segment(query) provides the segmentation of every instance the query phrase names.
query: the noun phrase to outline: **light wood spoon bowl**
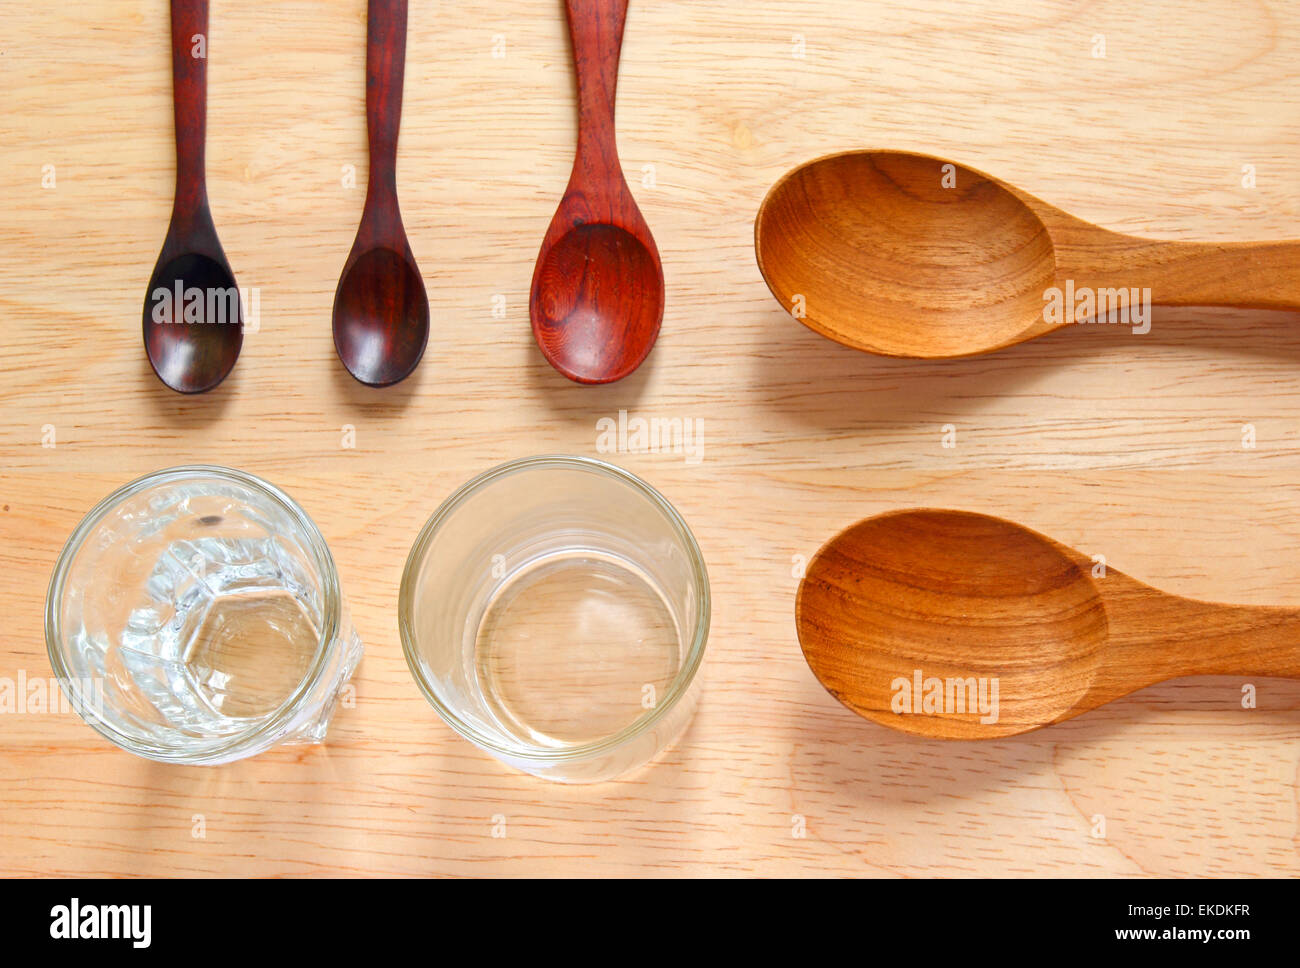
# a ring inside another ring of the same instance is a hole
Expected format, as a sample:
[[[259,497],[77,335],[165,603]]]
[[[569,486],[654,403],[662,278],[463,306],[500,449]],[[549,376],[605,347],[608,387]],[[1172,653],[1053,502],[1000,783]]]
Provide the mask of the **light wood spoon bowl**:
[[[1300,309],[1300,242],[1246,243],[1193,243],[1158,241],[1114,233],[1074,217],[996,178],[936,157],[894,151],[860,151],[827,156],[789,172],[768,192],[755,222],[757,264],[776,299],[810,328],[842,344],[881,355],[918,358],[962,357],[996,350],[1096,316],[1082,296],[1066,301],[1065,292],[1149,289],[1153,305],[1204,305],[1280,309]],[[1052,287],[1062,292],[1054,312],[1045,294]]]
[[[1023,733],[1076,716],[1149,685],[1180,676],[1221,675],[1300,678],[1300,609],[1214,604],[1169,595],[1106,566],[1103,575],[1090,557],[1029,529],[1000,518],[953,510],[913,509],[878,515],[853,525],[826,543],[811,561],[797,597],[796,620],[802,650],[815,676],[840,702],[869,720],[909,733],[941,739],[987,739]]]

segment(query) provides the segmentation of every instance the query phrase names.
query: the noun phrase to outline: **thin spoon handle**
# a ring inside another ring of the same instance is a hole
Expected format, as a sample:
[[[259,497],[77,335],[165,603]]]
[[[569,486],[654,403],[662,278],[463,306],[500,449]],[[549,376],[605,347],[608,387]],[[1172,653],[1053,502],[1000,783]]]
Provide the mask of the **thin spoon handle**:
[[[177,171],[174,210],[183,215],[193,214],[206,204],[205,169],[206,96],[207,80],[206,71],[208,51],[208,0],[171,0],[171,13],[174,113]]]
[[[1184,306],[1226,306],[1265,309],[1300,309],[1300,242],[1289,241],[1266,243],[1190,243],[1148,240],[1129,236],[1098,233],[1081,245],[1057,244],[1058,279],[1073,279],[1077,287],[1149,290],[1153,305]]]
[[[369,192],[379,191],[396,198],[396,156],[402,104],[408,11],[408,0],[369,0],[367,39],[367,122],[370,161]]]
[[[615,112],[618,69],[629,0],[566,0],[566,12],[572,44],[577,82],[579,113],[578,145],[573,180],[580,181],[591,203],[594,195],[613,201],[603,190],[622,185],[622,175],[616,147]]]

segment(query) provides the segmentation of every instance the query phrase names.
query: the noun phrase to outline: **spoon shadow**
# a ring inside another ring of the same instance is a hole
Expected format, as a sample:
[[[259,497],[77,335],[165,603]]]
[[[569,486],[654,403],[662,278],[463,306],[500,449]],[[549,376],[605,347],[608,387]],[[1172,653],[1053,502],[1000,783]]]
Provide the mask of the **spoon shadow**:
[[[621,409],[632,410],[645,395],[657,365],[658,354],[650,353],[638,368],[616,383],[578,384],[555,369],[535,340],[530,340],[529,359],[525,369],[533,398],[546,408],[552,417],[563,419],[574,424],[589,422],[593,424],[600,416],[613,416]]]
[[[763,352],[754,354],[759,404],[811,428],[827,429],[827,425],[858,428],[865,422],[913,425],[976,410],[982,401],[1009,397],[1052,377],[1051,370],[1086,361],[1119,357],[1130,358],[1134,348],[1143,348],[1157,359],[1163,350],[1193,350],[1222,363],[1226,358],[1260,357],[1300,370],[1300,315],[1294,312],[1207,308],[1154,307],[1150,333],[1138,335],[1114,324],[1076,324],[990,354],[960,359],[922,360],[876,356],[846,347],[813,333],[775,306],[767,317]]]
[[[240,393],[240,375],[233,370],[216,388],[201,394],[179,394],[159,379],[150,361],[144,356],[137,371],[139,384],[149,403],[148,412],[161,418],[180,430],[198,428],[218,420]]]
[[[399,415],[404,413],[423,385],[426,373],[431,367],[414,366],[405,378],[396,383],[385,386],[376,386],[360,382],[346,367],[335,363],[330,366],[332,389],[336,398],[349,408],[364,413],[367,417],[380,418]]]
[[[1163,682],[1138,691],[1077,718],[1038,731],[1002,738],[967,742],[925,738],[865,722],[843,708],[810,676],[801,686],[797,709],[805,711],[796,726],[801,739],[794,748],[791,771],[799,788],[829,787],[855,802],[895,806],[913,806],[997,794],[1058,763],[1096,753],[1114,742],[1134,746],[1134,735],[1159,735],[1162,745],[1175,747],[1188,713],[1221,716],[1233,711],[1240,715],[1241,678],[1233,677],[1194,677]],[[1236,729],[1250,729],[1253,735],[1293,733],[1300,729],[1300,680],[1259,679],[1260,707],[1251,712],[1249,723]],[[1185,754],[1189,767],[1196,767],[1203,759],[1191,745]],[[1203,728],[1188,739],[1205,740]],[[1224,730],[1225,741],[1241,734]]]

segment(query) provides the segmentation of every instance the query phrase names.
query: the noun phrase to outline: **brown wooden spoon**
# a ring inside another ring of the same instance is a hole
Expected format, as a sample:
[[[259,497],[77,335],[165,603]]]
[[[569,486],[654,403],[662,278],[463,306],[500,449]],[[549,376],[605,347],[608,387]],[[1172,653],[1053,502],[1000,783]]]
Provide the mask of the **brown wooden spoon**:
[[[873,722],[917,735],[948,739],[984,739],[1019,734],[1071,718],[1143,687],[1179,676],[1220,675],[1300,678],[1300,608],[1213,604],[1170,595],[1129,577],[1043,535],[1001,518],[953,510],[913,509],[878,515],[855,524],[826,543],[810,563],[797,596],[796,623],[803,652],[815,676],[843,704]]]
[[[575,162],[566,192],[545,236],[536,264],[531,290],[530,315],[535,338],[545,358],[562,374],[578,383],[597,384],[617,381],[637,369],[654,345],[664,313],[664,278],[655,241],[627,186],[618,157],[615,136],[615,105],[617,74],[628,0],[566,0],[566,12],[575,60],[579,107],[579,130]]]
[[[429,328],[429,309],[426,291],[404,228],[398,202],[396,182],[396,156],[403,92],[408,0],[368,0],[366,92],[369,163],[368,187],[361,222],[336,290],[333,311],[333,332],[337,355],[354,378],[368,386],[389,386],[407,377],[420,362],[427,343]]]
[[[175,195],[168,231],[146,291],[142,317],[144,343],[150,364],[164,384],[182,393],[200,393],[216,387],[233,368],[241,350],[243,338],[242,304],[232,271],[217,236],[208,201],[205,174],[206,72],[208,49],[208,0],[171,0],[171,19],[176,167]]]
[[[1244,243],[1193,243],[1156,241],[1110,232],[1077,218],[993,177],[934,157],[896,151],[860,151],[827,156],[789,172],[768,192],[755,223],[756,255],[761,272],[776,299],[812,330],[846,345],[881,355],[922,358],[961,357],[995,350],[1033,338],[1070,323],[1109,317],[1105,309],[1120,308],[1112,317],[1132,322],[1129,301],[1146,290],[1155,305],[1205,305],[1281,309],[1300,309],[1300,242]]]

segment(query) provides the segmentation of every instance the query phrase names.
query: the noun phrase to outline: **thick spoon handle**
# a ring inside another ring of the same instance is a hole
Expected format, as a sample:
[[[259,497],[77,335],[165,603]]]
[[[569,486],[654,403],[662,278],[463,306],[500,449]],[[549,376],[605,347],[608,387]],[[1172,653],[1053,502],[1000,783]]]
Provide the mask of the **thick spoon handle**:
[[[174,114],[177,170],[175,208],[178,213],[192,214],[206,204],[205,169],[206,95],[206,70],[208,51],[208,0],[171,0],[171,16]]]
[[[369,191],[373,193],[377,189],[396,198],[396,155],[402,104],[408,11],[408,0],[369,0],[367,38],[367,124],[369,143]]]
[[[1300,309],[1300,241],[1262,243],[1190,243],[1149,240],[1130,236],[1098,233],[1076,245],[1057,245],[1058,277],[1095,290],[1111,288],[1149,289],[1152,304],[1172,306],[1225,306],[1264,309]]]
[[[1300,679],[1300,610],[1288,607],[1217,604],[1144,590],[1138,607],[1112,609],[1110,659],[1124,685],[1115,691],[1116,696],[1148,684],[1176,677],[1204,675],[1263,676]]]
[[[580,178],[586,193],[607,197],[623,183],[622,174],[616,146],[615,115],[617,80],[622,42],[629,0],[566,0],[566,12],[572,44],[577,82],[579,113],[578,145],[574,173],[575,180]]]
[[[1300,611],[1284,607],[1207,605],[1199,602],[1189,631],[1191,668],[1181,674],[1201,674],[1267,676],[1300,679]]]

